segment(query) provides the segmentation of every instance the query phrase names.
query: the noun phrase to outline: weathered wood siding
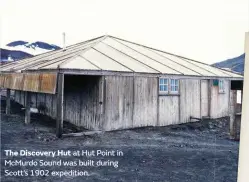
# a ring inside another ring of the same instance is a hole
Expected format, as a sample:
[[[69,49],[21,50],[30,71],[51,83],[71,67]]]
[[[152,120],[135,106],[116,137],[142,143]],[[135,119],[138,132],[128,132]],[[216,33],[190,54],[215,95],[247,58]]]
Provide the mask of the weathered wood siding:
[[[209,85],[208,80],[201,80],[201,117],[207,117],[209,113],[208,112],[209,107],[208,104],[209,104],[208,97],[208,87]]]
[[[77,126],[81,126],[89,129],[96,130],[102,129],[102,122],[100,122],[101,118],[99,98],[99,86],[98,84],[101,77],[93,76],[65,76],[64,104],[64,120],[68,121]],[[55,119],[56,117],[56,95],[52,94],[37,93],[31,92],[31,99],[32,103],[31,107],[37,107],[40,105],[45,105],[46,109],[45,114]],[[25,92],[21,91],[15,91],[15,101],[25,106],[24,101]]]
[[[159,96],[159,121],[158,125],[160,126],[164,126],[173,124],[177,124],[180,123],[179,112],[179,96]]]
[[[93,130],[112,130],[148,126],[163,126],[182,123],[189,122],[191,117],[201,118],[203,116],[208,116],[208,80],[202,80],[184,79],[180,80],[180,90],[179,95],[167,95],[159,96],[158,89],[158,78],[152,77],[147,78],[143,77],[102,76],[65,76],[64,107],[64,119],[78,126]],[[230,81],[224,81],[225,93],[219,93],[218,86],[212,86],[211,90],[210,117],[215,118],[229,116],[229,85]],[[31,93],[31,99],[33,103],[32,107],[36,107],[40,104],[45,104],[47,108],[46,114],[56,119],[56,95],[39,93]],[[15,91],[15,100],[25,106],[24,91]]]
[[[219,87],[217,86],[213,86],[212,84],[211,93],[211,110],[210,112],[211,118],[217,118],[227,116],[229,115],[229,107],[230,91],[230,87],[229,85],[230,81],[226,80],[225,79],[224,84],[225,92],[223,93],[219,93]]]
[[[101,120],[102,116],[100,112],[100,107],[101,107],[99,95],[99,83],[101,77],[97,76],[65,76],[64,104],[64,118],[74,124],[80,126],[93,130],[101,130],[103,126]]]
[[[156,126],[157,122],[157,100],[158,96],[157,87],[157,78],[130,77],[125,77],[110,76],[106,77],[105,102],[105,130],[110,130],[128,128],[147,126]]]
[[[105,107],[104,111],[105,115],[105,122],[104,126],[105,130],[109,130],[127,128],[134,126],[133,125],[133,77],[106,77],[105,84],[105,95],[104,93],[105,100],[104,107]]]
[[[186,79],[180,81],[180,123],[185,123],[190,121],[190,116],[198,118],[200,118],[201,109],[200,104],[200,80],[194,80]]]
[[[134,84],[134,106],[133,127],[150,126],[156,126],[157,120],[157,109],[158,91],[157,86],[158,88],[158,78],[153,78],[135,77]]]

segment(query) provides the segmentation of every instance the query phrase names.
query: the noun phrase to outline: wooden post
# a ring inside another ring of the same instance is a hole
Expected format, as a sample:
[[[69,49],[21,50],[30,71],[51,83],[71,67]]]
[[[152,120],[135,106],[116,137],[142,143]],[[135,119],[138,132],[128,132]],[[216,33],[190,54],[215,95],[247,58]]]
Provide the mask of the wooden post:
[[[105,123],[104,125],[105,120],[104,115],[104,110],[105,104],[104,99],[105,95],[104,97],[105,91],[105,76],[101,76],[99,82],[99,113],[100,117],[99,119],[100,123],[101,123],[97,129],[97,130],[101,129],[102,131],[104,128]]]
[[[26,104],[25,109],[25,124],[30,124],[30,113],[31,115],[30,110],[31,100],[31,96],[30,92],[26,91],[25,94],[25,104],[26,102],[25,106]]]
[[[241,107],[242,107],[243,95],[243,88],[241,91]]]
[[[6,114],[9,115],[10,113],[11,104],[10,93],[10,89],[7,89],[6,96],[7,96],[6,99]]]
[[[64,89],[64,74],[62,73],[58,73],[57,82],[57,112],[56,129],[56,135],[59,139],[60,138],[62,137],[63,129],[63,111]]]
[[[237,97],[237,90],[230,90],[230,114],[229,112],[230,120],[230,135],[231,139],[235,139],[237,131],[236,117],[236,113]]]
[[[208,117],[211,118],[211,105],[212,91],[212,80],[209,79],[208,82]]]

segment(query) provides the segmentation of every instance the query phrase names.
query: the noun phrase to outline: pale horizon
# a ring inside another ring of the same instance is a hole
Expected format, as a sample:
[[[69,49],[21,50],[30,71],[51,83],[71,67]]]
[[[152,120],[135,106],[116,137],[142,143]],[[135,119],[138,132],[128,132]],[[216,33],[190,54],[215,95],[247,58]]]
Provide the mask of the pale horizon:
[[[62,46],[62,33],[66,32],[66,44],[69,45],[104,35],[110,35],[182,56],[204,62],[209,64],[221,61],[241,55],[244,51],[244,40],[245,32],[249,31],[249,2],[246,0],[231,1],[219,0],[204,1],[192,0],[187,2],[183,0],[177,0],[173,2],[169,2],[160,0],[156,1],[127,0],[118,2],[113,0],[100,1],[96,0],[70,0],[60,1],[56,0],[52,1],[45,0],[41,1],[28,0],[24,1],[12,0],[0,0],[1,4],[0,9],[1,16],[0,45],[2,47],[13,41],[21,40],[33,42],[34,41],[42,41],[60,46]]]

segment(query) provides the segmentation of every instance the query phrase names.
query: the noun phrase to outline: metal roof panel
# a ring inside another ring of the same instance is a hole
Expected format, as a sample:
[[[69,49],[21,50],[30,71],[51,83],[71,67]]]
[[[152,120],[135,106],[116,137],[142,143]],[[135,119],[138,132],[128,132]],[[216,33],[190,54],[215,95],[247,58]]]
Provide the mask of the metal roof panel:
[[[120,64],[111,59],[112,58],[107,57],[99,52],[91,48],[87,51],[81,54],[81,56],[95,65],[103,70],[121,71],[129,72],[133,71]]]
[[[161,72],[161,73],[176,74],[182,74],[175,70],[168,67],[168,66],[161,63],[156,60],[154,60],[132,49],[124,45],[119,42],[115,41],[115,40],[110,38],[107,38],[101,42],[104,43],[109,46],[113,47],[113,48],[118,50],[122,55],[122,53],[128,55],[134,59],[138,60],[138,61],[142,62],[148,66],[153,68]]]
[[[154,73],[158,73],[158,71],[152,68],[151,68],[144,64],[124,54],[123,54],[116,50],[100,42],[100,43],[94,46],[94,50],[95,49],[100,52],[106,56],[110,57],[110,58],[119,63],[123,65],[124,65],[131,70],[135,71],[136,72],[141,72]]]

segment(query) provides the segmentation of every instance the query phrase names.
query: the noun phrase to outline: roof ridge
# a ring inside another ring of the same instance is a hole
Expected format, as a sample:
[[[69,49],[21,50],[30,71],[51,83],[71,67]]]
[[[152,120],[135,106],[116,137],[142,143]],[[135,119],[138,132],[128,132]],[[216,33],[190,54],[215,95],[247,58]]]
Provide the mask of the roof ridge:
[[[72,61],[73,59],[74,58],[75,58],[86,52],[102,41],[106,38],[108,37],[108,35],[104,35],[104,36],[99,37],[99,40],[91,45],[85,49],[84,49],[79,53],[78,53],[74,56],[69,59],[62,62],[63,63],[58,64],[57,68],[60,69],[61,66],[66,64],[67,63]],[[92,39],[85,42],[96,40],[97,38],[96,39]]]

